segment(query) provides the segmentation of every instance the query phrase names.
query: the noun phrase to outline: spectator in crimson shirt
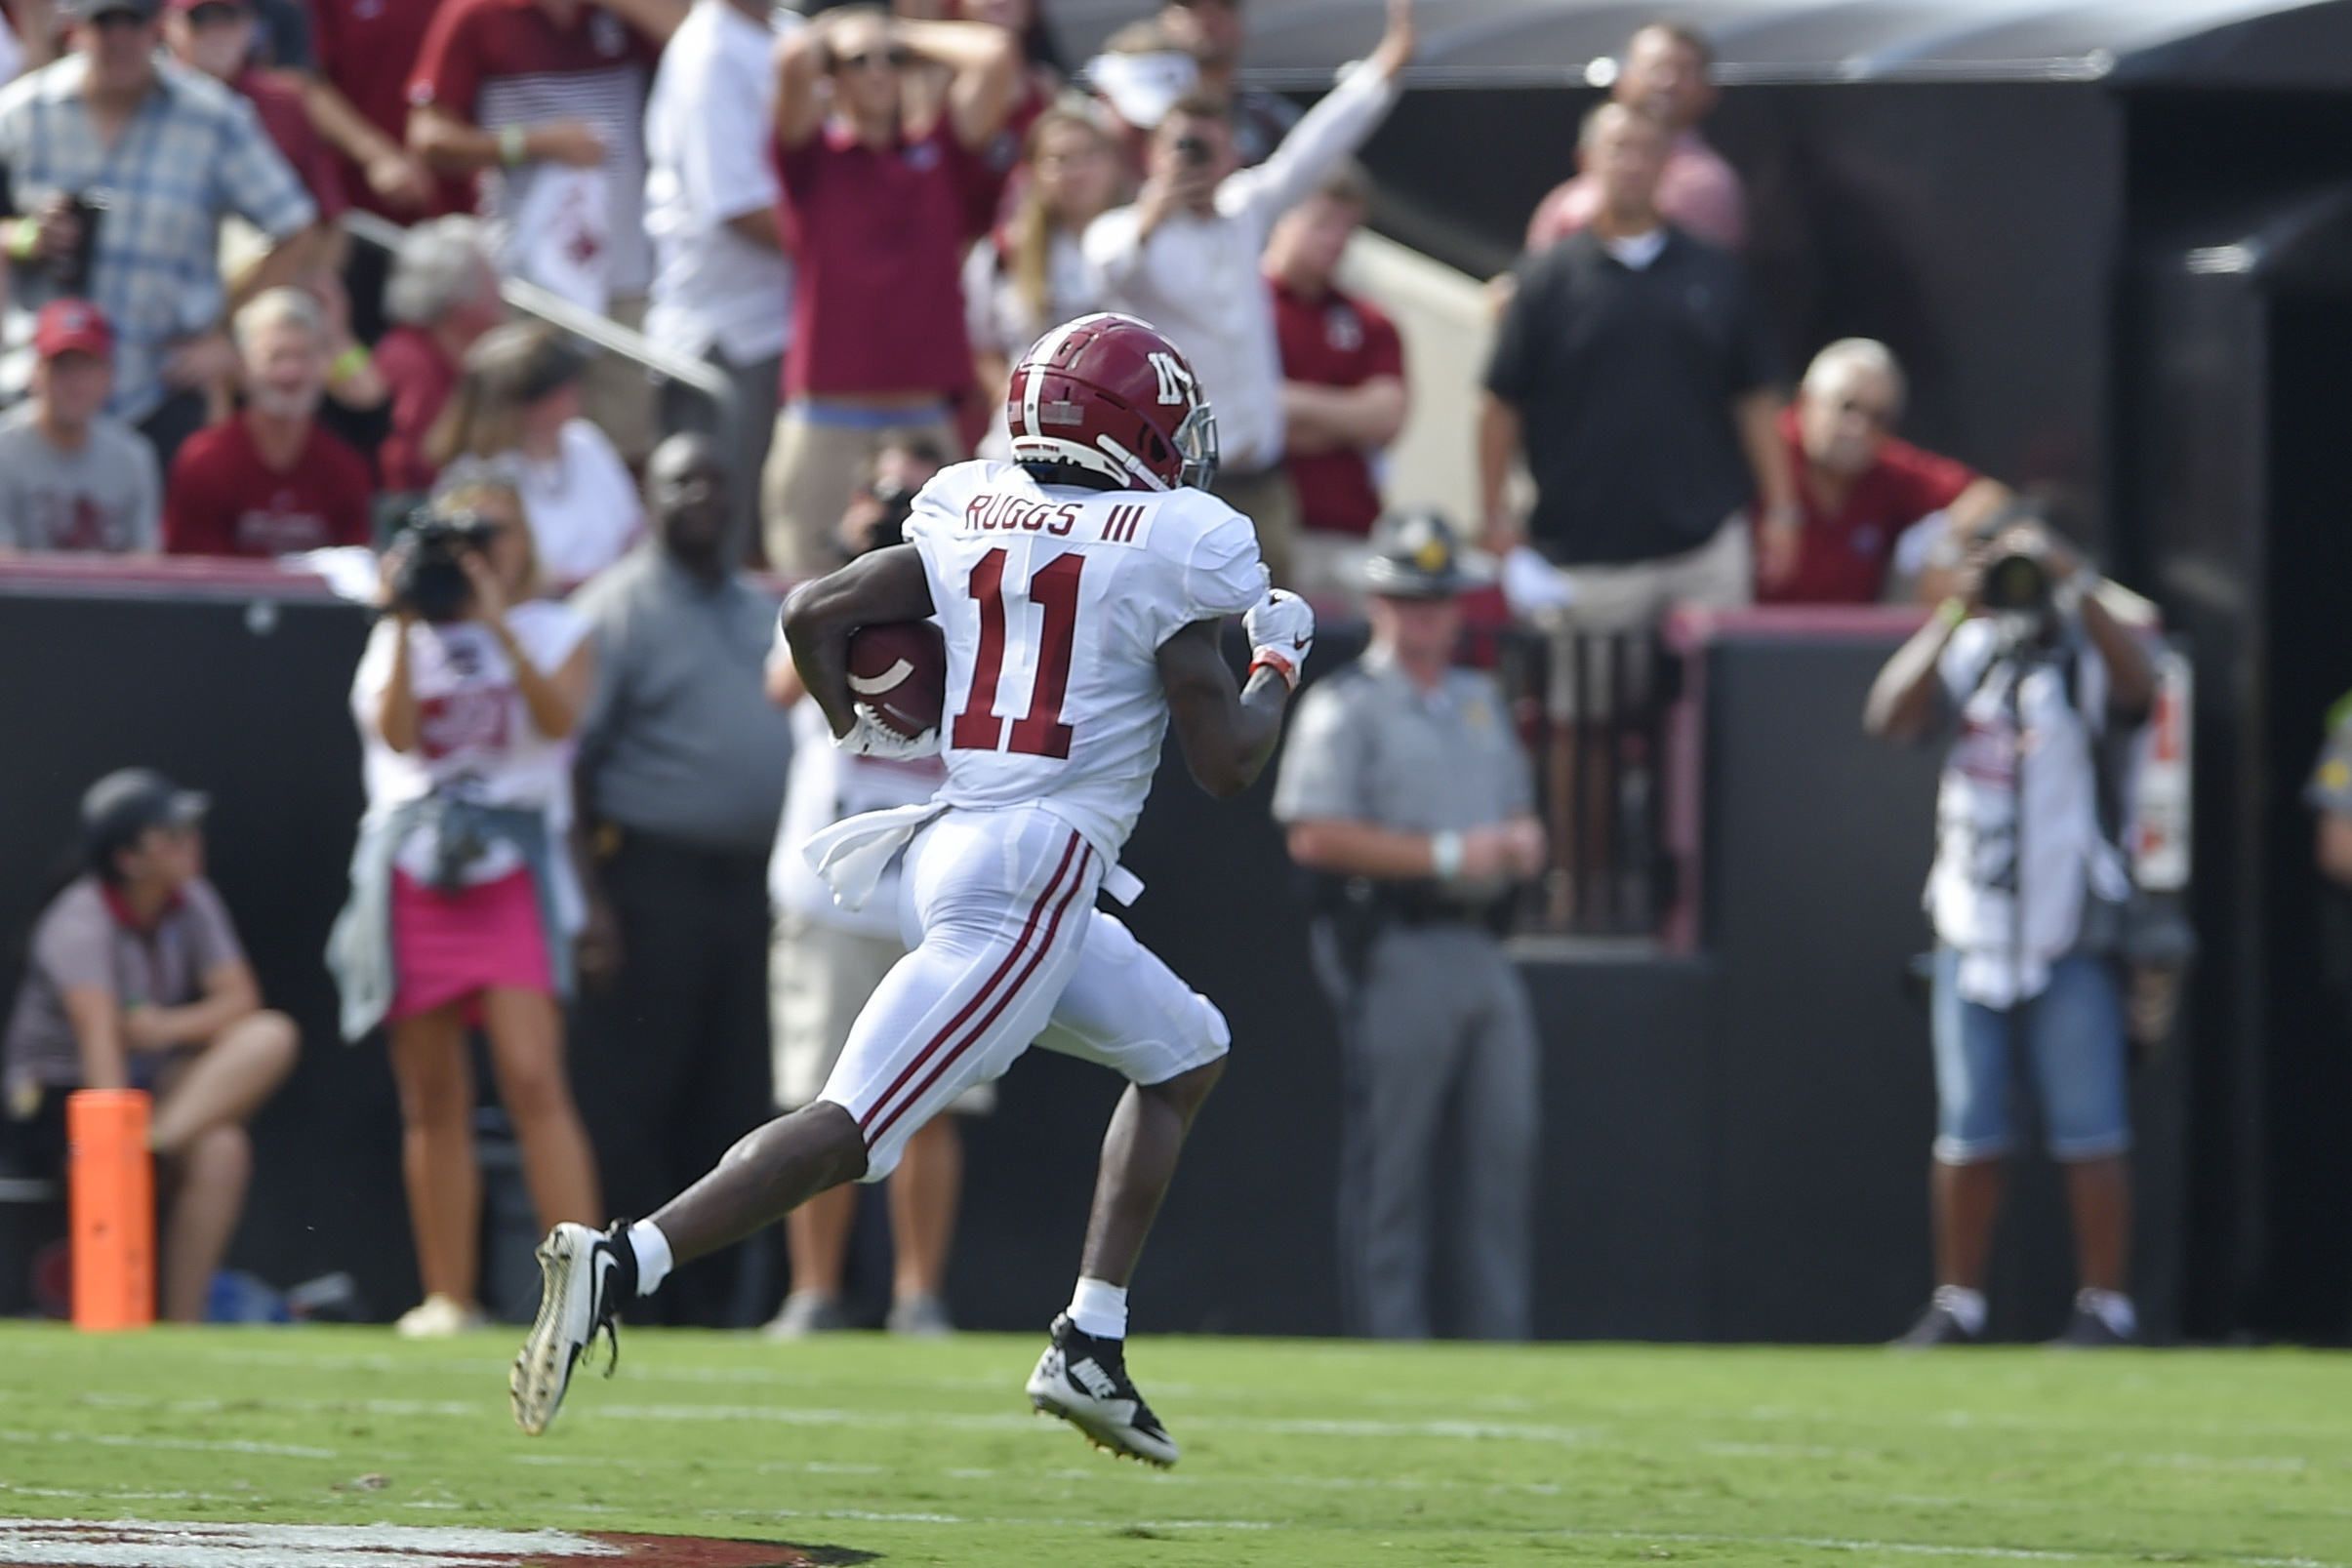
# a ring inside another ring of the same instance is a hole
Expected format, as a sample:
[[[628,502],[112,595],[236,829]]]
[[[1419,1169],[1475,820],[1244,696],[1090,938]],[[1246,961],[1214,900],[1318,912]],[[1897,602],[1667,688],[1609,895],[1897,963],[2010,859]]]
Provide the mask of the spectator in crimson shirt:
[[[526,278],[627,324],[641,321],[653,258],[644,223],[646,160],[642,121],[656,57],[687,13],[685,0],[445,0],[426,36],[410,82],[408,143],[438,171],[453,176],[482,175],[482,197],[502,272]],[[634,375],[642,421],[650,421],[650,393],[641,371]],[[628,447],[636,432],[616,432]]]
[[[1301,533],[1293,549],[1293,586],[1310,593],[1353,588],[1369,533],[1384,508],[1374,462],[1401,431],[1407,409],[1401,342],[1394,324],[1376,307],[1336,288],[1333,276],[1369,205],[1369,184],[1359,166],[1346,162],[1311,196],[1277,221],[1264,257],[1281,359],[1285,462],[1299,503]]]
[[[350,205],[338,159],[312,123],[302,93],[252,63],[258,19],[248,0],[166,0],[165,41],[174,60],[224,84],[251,101],[264,130],[313,199],[321,224],[332,223]]]
[[[1739,251],[1746,240],[1746,200],[1740,177],[1700,136],[1699,128],[1718,101],[1711,74],[1716,58],[1709,40],[1692,28],[1655,21],[1633,34],[1612,86],[1612,100],[1666,124],[1673,137],[1656,200],[1661,215],[1683,231],[1726,250]],[[1526,237],[1526,251],[1537,254],[1590,224],[1602,204],[1600,181],[1587,170],[1549,192],[1532,215]]]
[[[408,232],[394,261],[385,295],[385,314],[394,324],[375,347],[374,365],[390,390],[390,428],[378,451],[381,477],[387,492],[430,492],[440,469],[426,453],[429,434],[456,386],[465,353],[506,315],[498,275],[476,220],[454,215],[420,225]]]
[[[314,122],[345,156],[345,183],[354,205],[405,223],[426,213],[453,211],[472,205],[470,181],[439,180],[407,145],[408,83],[440,0],[314,0],[318,75],[308,96]]]
[[[1886,597],[1890,579],[1917,579],[1948,531],[1965,537],[1973,523],[1990,517],[2011,500],[2008,489],[1954,461],[1904,443],[1890,433],[1901,417],[1906,385],[1899,364],[1884,343],[1851,338],[1833,342],[1816,355],[1782,423],[1804,516],[1795,565],[1788,577],[1757,590],[1760,603],[1871,603]]]
[[[238,415],[190,438],[176,457],[167,481],[163,527],[165,549],[180,554],[270,557],[335,545],[366,545],[370,540],[370,475],[361,455],[320,427],[316,418],[327,376],[329,325],[315,298],[297,288],[267,290],[238,312],[234,330],[244,365],[246,405]]]
[[[792,334],[786,364],[786,399],[762,481],[769,562],[795,575],[822,572],[840,563],[832,533],[864,470],[886,436],[926,433],[945,450],[961,451],[949,401],[970,388],[974,375],[959,286],[972,161],[998,134],[1021,87],[1023,59],[1018,37],[990,23],[900,20],[877,9],[857,6],[828,11],[783,45],[775,114],[781,177],[797,256]],[[953,71],[944,108],[922,119],[905,112],[902,76],[922,60]]]

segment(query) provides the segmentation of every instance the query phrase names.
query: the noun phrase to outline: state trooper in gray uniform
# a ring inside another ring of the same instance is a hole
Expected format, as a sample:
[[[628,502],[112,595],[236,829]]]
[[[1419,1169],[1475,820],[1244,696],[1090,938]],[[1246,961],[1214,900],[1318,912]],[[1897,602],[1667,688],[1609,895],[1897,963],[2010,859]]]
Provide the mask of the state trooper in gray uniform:
[[[1274,798],[1293,860],[1316,876],[1313,949],[1341,1025],[1345,1093],[1339,1230],[1345,1321],[1349,1332],[1386,1338],[1427,1338],[1434,1157],[1442,1112],[1452,1103],[1461,1117],[1460,1217],[1448,1227],[1458,1262],[1458,1328],[1472,1338],[1525,1339],[1530,1323],[1530,1221],[1538,1138],[1538,1053],[1527,996],[1497,934],[1510,892],[1546,864],[1528,763],[1494,680],[1451,664],[1461,628],[1458,594],[1473,583],[1454,533],[1436,513],[1408,513],[1392,521],[1363,573],[1372,641],[1362,659],[1311,687],[1297,705]]]

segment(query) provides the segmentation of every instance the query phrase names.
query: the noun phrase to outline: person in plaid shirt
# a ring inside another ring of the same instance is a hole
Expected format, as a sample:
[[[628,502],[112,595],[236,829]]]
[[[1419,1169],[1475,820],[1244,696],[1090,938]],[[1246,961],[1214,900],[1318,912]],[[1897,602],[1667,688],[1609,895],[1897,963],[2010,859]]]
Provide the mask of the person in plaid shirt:
[[[79,294],[99,306],[116,333],[115,384],[107,412],[139,426],[167,465],[182,440],[206,421],[209,387],[234,375],[238,363],[223,325],[231,304],[299,273],[317,216],[314,204],[260,125],[251,105],[222,85],[159,57],[158,0],[67,0],[60,7],[71,20],[72,52],[0,89],[0,165],[8,169],[18,216],[0,223],[0,243],[10,260],[11,344],[26,340],[32,312],[52,298]],[[229,288],[219,268],[221,221],[232,213],[262,230],[275,246]]]

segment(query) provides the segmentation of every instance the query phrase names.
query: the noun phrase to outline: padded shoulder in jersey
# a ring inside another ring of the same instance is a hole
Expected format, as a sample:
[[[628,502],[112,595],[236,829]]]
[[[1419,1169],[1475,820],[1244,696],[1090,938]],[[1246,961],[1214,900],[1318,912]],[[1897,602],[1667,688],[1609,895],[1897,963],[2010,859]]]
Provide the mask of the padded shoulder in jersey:
[[[905,529],[907,542],[919,544],[936,534],[956,532],[961,528],[970,501],[987,490],[1034,484],[1018,464],[975,459],[940,468],[916,493]]]
[[[1189,623],[1242,614],[1263,599],[1271,583],[1252,522],[1211,494],[1183,488],[1162,497],[1151,539],[1152,549],[1178,568],[1180,596]]]

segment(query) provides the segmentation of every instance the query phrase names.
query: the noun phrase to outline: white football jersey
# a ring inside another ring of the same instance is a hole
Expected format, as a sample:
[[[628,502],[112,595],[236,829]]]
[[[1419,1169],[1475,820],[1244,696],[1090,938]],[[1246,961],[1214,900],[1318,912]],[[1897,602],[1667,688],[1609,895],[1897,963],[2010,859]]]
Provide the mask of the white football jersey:
[[[1168,717],[1156,656],[1167,639],[1192,623],[1243,613],[1264,597],[1269,581],[1250,520],[1202,491],[1103,491],[1041,484],[1016,464],[973,461],[943,469],[918,494],[905,533],[921,554],[947,649],[947,695],[941,728],[948,780],[938,798],[949,805],[986,808],[1040,802],[1114,856],[1134,826],[1157,766]]]

